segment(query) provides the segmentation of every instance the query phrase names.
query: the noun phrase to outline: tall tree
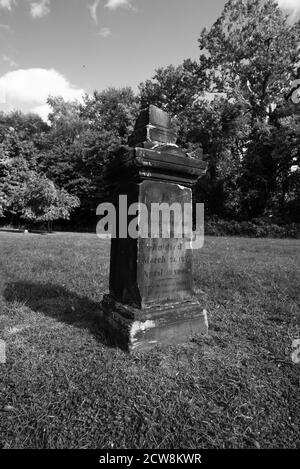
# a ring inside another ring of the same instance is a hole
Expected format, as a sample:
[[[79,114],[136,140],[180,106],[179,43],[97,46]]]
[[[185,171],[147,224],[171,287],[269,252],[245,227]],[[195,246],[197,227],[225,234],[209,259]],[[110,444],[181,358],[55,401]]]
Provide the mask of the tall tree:
[[[51,107],[51,112],[49,116],[50,124],[50,131],[40,140],[39,166],[49,179],[53,181],[57,186],[66,190],[71,194],[79,197],[81,202],[80,214],[86,219],[93,216],[99,199],[103,190],[103,169],[110,153],[127,142],[127,137],[132,131],[139,107],[139,100],[130,88],[115,89],[111,88],[102,92],[95,92],[90,96],[86,95],[82,103],[75,102],[71,103],[65,102],[61,97],[50,97],[47,102]]]
[[[243,103],[245,107],[245,112],[249,112],[252,119],[271,117],[277,104],[282,102],[285,94],[288,90],[295,70],[295,65],[299,60],[298,46],[300,39],[300,21],[291,26],[286,16],[273,0],[228,0],[220,17],[209,31],[203,30],[199,39],[199,45],[203,59],[208,59],[211,83],[211,90],[226,93],[227,98]]]
[[[284,103],[286,94],[289,89],[295,70],[296,64],[299,60],[300,22],[291,25],[286,17],[273,0],[229,0],[220,17],[209,31],[203,30],[198,42],[202,53],[201,59],[206,62],[210,79],[210,91],[222,93],[230,105],[239,106],[241,118],[233,118],[231,128],[239,132],[242,127],[245,131],[242,141],[240,158],[243,166],[239,183],[241,215],[247,217],[261,216],[265,213],[270,201],[280,185],[279,180],[287,180],[291,165],[292,153],[283,152],[281,161],[274,146],[278,139],[272,138],[281,126],[281,122],[277,117],[277,108]],[[217,178],[218,157],[220,164],[222,152],[210,154],[210,167]],[[236,150],[232,147],[232,143],[224,141],[226,148],[230,145],[233,158]],[[288,161],[284,164],[283,159]]]
[[[68,194],[68,192],[62,189],[58,189],[53,182],[43,175],[38,175],[34,172],[28,172],[26,180],[15,195],[16,203],[21,207],[21,218],[36,222],[42,222],[47,223],[48,230],[50,230],[52,222],[56,220],[69,219],[72,211],[80,205],[78,197]]]

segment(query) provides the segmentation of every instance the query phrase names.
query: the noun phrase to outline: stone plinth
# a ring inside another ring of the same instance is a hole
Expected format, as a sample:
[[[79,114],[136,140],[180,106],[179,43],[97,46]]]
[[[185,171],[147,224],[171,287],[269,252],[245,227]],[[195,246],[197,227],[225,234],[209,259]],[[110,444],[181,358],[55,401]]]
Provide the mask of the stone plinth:
[[[130,351],[144,350],[160,343],[177,343],[188,340],[193,335],[207,332],[207,327],[203,312],[203,307],[194,294],[192,269],[193,251],[189,249],[185,239],[176,238],[171,230],[171,238],[151,237],[150,231],[145,238],[141,236],[136,239],[121,237],[117,226],[118,237],[111,241],[110,293],[103,298],[101,316],[101,325],[107,329],[113,341]],[[192,185],[205,173],[206,167],[202,160],[191,157],[175,145],[176,137],[168,115],[154,106],[142,112],[139,118],[133,136],[128,140],[135,148],[123,148],[110,166],[107,172],[107,178],[114,194],[113,199],[119,220],[119,210],[127,210],[132,203],[143,203],[151,214],[151,204],[187,204],[192,205]],[[119,207],[119,195],[127,195],[127,207]]]

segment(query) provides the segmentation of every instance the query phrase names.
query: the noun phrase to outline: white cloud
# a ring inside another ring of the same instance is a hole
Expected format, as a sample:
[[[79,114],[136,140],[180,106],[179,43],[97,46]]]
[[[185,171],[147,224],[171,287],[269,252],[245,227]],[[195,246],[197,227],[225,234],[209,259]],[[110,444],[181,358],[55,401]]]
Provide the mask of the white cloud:
[[[284,8],[299,9],[300,7],[299,0],[278,0],[279,7],[280,6]]]
[[[32,112],[39,115],[45,122],[48,120],[48,117],[51,111],[51,107],[47,104],[42,105],[38,106],[32,108],[31,111]]]
[[[13,59],[8,56],[4,54],[2,56],[2,62],[7,63],[8,63],[10,67],[17,67],[18,65]]]
[[[30,12],[32,17],[35,18],[40,18],[50,13],[50,0],[46,0],[32,1],[30,0]]]
[[[131,4],[131,0],[107,0],[105,7],[110,8],[108,9],[114,10],[120,7],[125,7],[133,9],[132,5]]]
[[[277,0],[277,2],[280,8],[288,10],[291,14],[292,19],[296,19],[296,18],[300,17],[300,0]]]
[[[27,0],[29,4],[30,9],[30,13],[33,18],[40,18],[46,15],[50,12],[50,4],[51,0]],[[19,3],[19,0],[0,0],[0,8],[11,10]]]
[[[104,38],[106,38],[110,36],[111,36],[112,33],[110,28],[108,27],[104,27],[99,31],[98,35]]]
[[[93,4],[90,4],[89,3],[88,8],[90,12],[91,17],[96,25],[97,24],[98,24],[97,10],[100,2],[100,0],[94,0]]]
[[[16,1],[17,0],[0,0],[0,7],[1,7],[5,9],[11,10],[14,5],[15,7]]]
[[[2,103],[5,105],[0,107],[7,111],[17,109],[26,112],[37,112],[44,119],[46,119],[49,111],[46,101],[49,95],[56,96],[62,96],[66,101],[81,100],[85,91],[74,86],[62,75],[53,69],[32,68],[34,69],[21,69],[9,72],[0,77],[0,94]]]

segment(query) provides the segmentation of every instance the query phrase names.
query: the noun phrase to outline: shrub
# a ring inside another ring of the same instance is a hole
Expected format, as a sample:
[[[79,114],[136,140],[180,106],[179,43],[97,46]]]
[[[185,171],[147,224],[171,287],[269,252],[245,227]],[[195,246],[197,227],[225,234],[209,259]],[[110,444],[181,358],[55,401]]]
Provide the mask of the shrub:
[[[244,221],[240,222],[235,220],[228,220],[218,219],[217,217],[213,217],[205,221],[205,234],[212,236],[241,236],[261,238],[300,238],[300,224],[295,223],[287,225],[280,225],[272,222],[268,219],[254,219],[250,221]]]

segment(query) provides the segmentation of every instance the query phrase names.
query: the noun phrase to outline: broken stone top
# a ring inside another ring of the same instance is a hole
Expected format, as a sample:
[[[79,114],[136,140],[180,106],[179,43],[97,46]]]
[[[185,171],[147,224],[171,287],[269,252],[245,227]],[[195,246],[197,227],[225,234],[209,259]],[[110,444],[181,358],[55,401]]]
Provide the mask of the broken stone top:
[[[148,108],[142,110],[137,120],[133,134],[129,137],[128,142],[129,146],[134,147],[152,148],[159,145],[173,145],[175,146],[177,138],[177,134],[172,124],[172,120],[169,114],[166,112],[151,104]]]
[[[189,153],[178,147],[175,143],[177,139],[176,131],[172,128],[172,120],[169,114],[152,105],[149,108],[142,110],[137,120],[134,131],[128,142],[129,146],[135,148],[121,147],[106,169],[106,177],[108,182],[115,186],[117,186],[125,181],[138,182],[148,179],[164,182],[171,182],[180,184],[186,187],[192,187],[200,176],[202,176],[206,173],[207,165],[202,159],[203,154],[202,149],[197,155],[193,153]]]
[[[147,108],[142,110],[137,120],[135,125],[135,129],[147,126],[147,125],[158,126],[170,129],[172,125],[170,116],[168,113],[153,105],[151,105]]]

